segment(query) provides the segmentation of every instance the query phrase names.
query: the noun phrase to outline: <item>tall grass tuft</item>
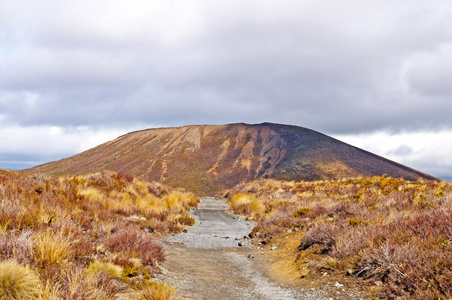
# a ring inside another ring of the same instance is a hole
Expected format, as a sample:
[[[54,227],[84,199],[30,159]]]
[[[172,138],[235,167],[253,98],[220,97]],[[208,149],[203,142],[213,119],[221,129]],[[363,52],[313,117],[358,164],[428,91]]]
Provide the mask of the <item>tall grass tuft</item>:
[[[177,294],[174,288],[168,286],[164,283],[156,282],[149,282],[141,289],[136,292],[135,299],[140,300],[171,300],[176,299]]]
[[[110,278],[106,273],[96,272],[89,274],[85,270],[77,269],[73,269],[66,272],[64,285],[66,286],[65,299],[77,299],[98,300],[96,299],[105,300],[116,299],[125,292],[124,284],[114,279]]]
[[[100,273],[106,274],[109,278],[119,278],[123,276],[123,269],[119,266],[109,262],[105,262],[95,261],[91,263],[87,269],[87,273],[89,274]]]
[[[48,229],[46,232],[35,237],[33,242],[32,249],[32,259],[37,263],[41,265],[54,264],[61,264],[65,260],[69,260],[73,258],[75,251],[75,245],[77,241],[70,235],[66,235],[63,231],[54,232]]]
[[[53,282],[49,280],[48,280],[41,289],[38,300],[59,300],[64,298],[63,295],[62,285],[57,282]]]
[[[8,260],[6,261],[0,262],[0,300],[21,299],[27,300],[28,299],[36,299],[40,291],[40,280],[36,273],[29,267],[20,265],[14,260]]]

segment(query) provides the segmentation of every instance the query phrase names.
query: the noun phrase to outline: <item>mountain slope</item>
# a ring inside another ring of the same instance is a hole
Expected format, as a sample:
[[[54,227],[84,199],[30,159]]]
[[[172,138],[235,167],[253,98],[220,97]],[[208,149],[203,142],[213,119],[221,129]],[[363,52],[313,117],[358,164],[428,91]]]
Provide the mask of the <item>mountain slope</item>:
[[[295,126],[266,123],[255,125],[240,124],[187,126],[175,128],[161,128],[144,130],[130,133],[74,156],[28,169],[28,171],[59,175],[83,174],[105,170],[131,174],[137,177],[160,181],[171,186],[184,187],[201,194],[211,194],[232,187],[241,182],[263,177],[288,180],[310,180],[333,179],[361,176],[367,177],[385,174],[392,177],[402,177],[408,180],[425,179],[437,179],[433,177],[352,146],[312,130]]]

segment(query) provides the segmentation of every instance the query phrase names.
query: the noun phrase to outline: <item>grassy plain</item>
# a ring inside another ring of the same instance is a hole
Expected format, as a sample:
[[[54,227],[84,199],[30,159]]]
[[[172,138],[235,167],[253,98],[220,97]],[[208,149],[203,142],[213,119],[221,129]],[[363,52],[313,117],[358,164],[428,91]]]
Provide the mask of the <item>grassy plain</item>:
[[[193,193],[167,187],[155,182],[139,180],[129,175],[107,172],[74,177],[51,177],[0,170],[0,299],[132,299],[171,299],[175,297],[175,289],[151,280],[165,256],[164,249],[153,237],[178,232],[186,225],[193,225],[194,221],[188,214],[189,208],[197,205],[198,199]],[[291,182],[264,179],[242,184],[227,192],[233,211],[259,223],[251,234],[258,243],[279,246],[271,252],[277,257],[275,272],[288,277],[314,279],[326,273],[336,278],[350,278],[367,286],[371,296],[384,298],[437,299],[452,299],[452,187],[450,183],[430,181],[407,181],[383,176],[371,178],[359,178],[337,181]]]
[[[226,193],[234,212],[244,215],[259,222],[252,234],[259,242],[269,245],[282,242],[280,248],[284,248],[286,273],[288,259],[297,278],[314,278],[326,273],[338,276],[348,276],[368,285],[371,296],[394,299],[399,297],[414,299],[452,299],[452,187],[450,183],[430,181],[409,181],[384,177],[360,178],[338,181],[293,182],[269,180],[260,180],[240,185]]]
[[[160,263],[165,259],[165,253],[161,245],[153,239],[155,235],[179,232],[185,224],[191,224],[194,220],[187,214],[190,207],[197,205],[198,199],[194,194],[177,189],[171,189],[155,182],[138,180],[129,175],[105,172],[83,176],[55,178],[0,170],[0,299],[117,299],[172,299],[175,295],[174,289],[151,280]]]

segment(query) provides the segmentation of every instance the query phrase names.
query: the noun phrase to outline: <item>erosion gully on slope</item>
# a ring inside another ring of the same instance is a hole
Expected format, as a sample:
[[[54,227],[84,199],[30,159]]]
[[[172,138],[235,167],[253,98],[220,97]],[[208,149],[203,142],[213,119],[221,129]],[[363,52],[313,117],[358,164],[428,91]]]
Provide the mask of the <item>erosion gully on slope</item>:
[[[356,294],[335,296],[328,292],[320,289],[284,287],[270,280],[266,275],[269,263],[251,243],[247,236],[255,225],[253,222],[226,212],[228,205],[225,201],[210,197],[202,197],[198,209],[192,209],[191,214],[196,222],[193,227],[189,227],[185,233],[178,234],[163,241],[167,254],[167,260],[162,266],[162,273],[156,278],[176,287],[181,299],[360,299]]]

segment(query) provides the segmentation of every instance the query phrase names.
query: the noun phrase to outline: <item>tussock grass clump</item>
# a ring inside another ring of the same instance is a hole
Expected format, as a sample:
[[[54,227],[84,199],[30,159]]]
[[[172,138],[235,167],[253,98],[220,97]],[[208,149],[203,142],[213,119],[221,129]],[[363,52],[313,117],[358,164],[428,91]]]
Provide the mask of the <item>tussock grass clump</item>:
[[[141,289],[136,291],[135,299],[142,300],[171,300],[176,299],[176,293],[174,288],[170,287],[163,283],[155,282],[149,282]]]
[[[272,180],[262,180],[247,184],[243,184],[228,192],[233,210],[250,218],[255,217],[251,204],[258,200],[265,208],[265,213],[259,215],[258,224],[254,230],[260,238],[270,240],[278,235],[285,234],[290,237],[291,232],[306,232],[298,247],[300,255],[305,252],[315,255],[315,260],[310,263],[318,269],[325,269],[335,272],[343,273],[372,282],[378,281],[384,283],[375,290],[377,296],[385,298],[447,299],[452,298],[452,221],[452,187],[448,182],[421,181],[408,181],[381,176],[383,177],[349,179],[340,181],[288,182]]]
[[[37,275],[30,267],[21,265],[14,260],[0,261],[0,300],[21,299],[36,299],[39,294],[41,281]]]
[[[53,232],[48,229],[45,233],[37,235],[33,240],[32,249],[32,260],[36,263],[41,265],[52,264],[60,264],[65,261],[70,260],[74,258],[75,250],[75,246],[77,242],[71,234],[66,234],[60,231],[58,232]]]
[[[178,222],[182,225],[186,225],[193,226],[195,225],[195,219],[193,217],[189,216],[182,216],[178,218]]]
[[[53,282],[49,280],[47,280],[47,281],[42,288],[39,295],[39,300],[58,300],[63,299],[62,288],[62,286],[57,282]]]
[[[91,300],[100,299],[114,299],[121,296],[125,293],[127,293],[129,289],[125,288],[123,283],[113,278],[110,278],[109,275],[101,272],[88,273],[84,270],[76,268],[67,270],[64,274],[63,284],[66,288],[64,292],[64,299],[87,299]]]
[[[265,213],[266,209],[265,205],[259,200],[261,199],[256,199],[254,195],[250,193],[238,193],[232,196],[230,200],[230,204],[233,210],[237,213],[245,214],[249,218],[255,220],[260,220]]]
[[[97,273],[101,273],[105,274],[110,278],[121,278],[123,275],[123,270],[121,267],[109,262],[107,262],[93,261],[88,267],[86,271],[87,271],[87,273],[91,275]]]

